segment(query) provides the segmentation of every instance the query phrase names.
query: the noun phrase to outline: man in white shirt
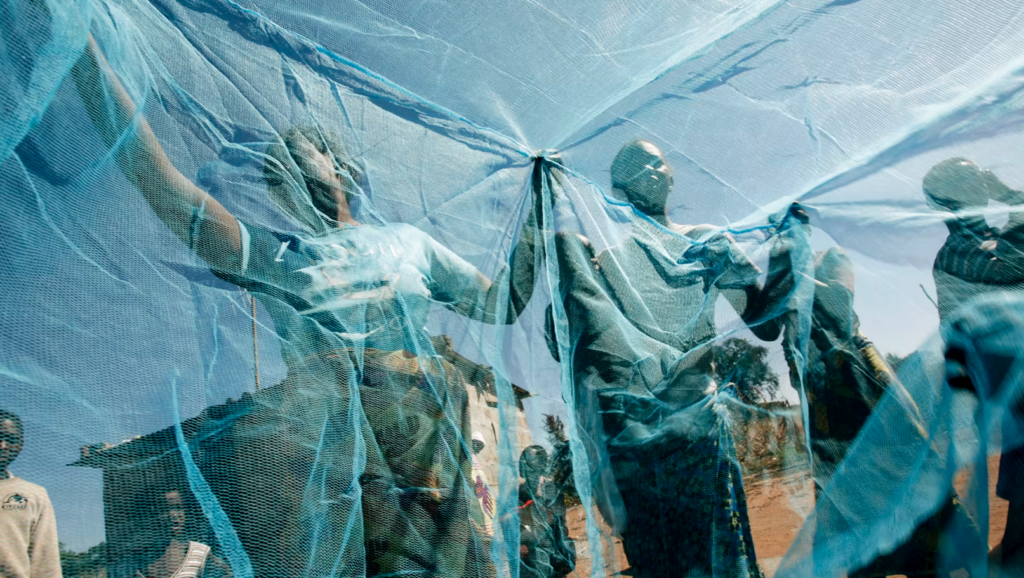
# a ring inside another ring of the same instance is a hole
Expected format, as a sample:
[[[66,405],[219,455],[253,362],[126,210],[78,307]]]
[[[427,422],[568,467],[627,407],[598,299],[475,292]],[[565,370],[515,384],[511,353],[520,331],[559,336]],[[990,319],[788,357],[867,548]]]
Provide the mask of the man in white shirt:
[[[62,578],[58,540],[54,513],[47,493],[44,488],[13,476],[7,469],[23,448],[23,428],[20,418],[13,413],[0,409],[0,576],[7,578]]]

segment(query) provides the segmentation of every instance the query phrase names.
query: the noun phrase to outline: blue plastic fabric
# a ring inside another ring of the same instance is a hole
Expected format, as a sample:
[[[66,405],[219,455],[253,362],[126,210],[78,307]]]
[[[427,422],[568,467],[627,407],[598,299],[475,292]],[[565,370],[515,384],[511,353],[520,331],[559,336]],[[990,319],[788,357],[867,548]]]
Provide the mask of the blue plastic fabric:
[[[1024,11],[1018,3],[854,0],[555,1],[5,0],[0,6],[0,280],[0,408],[22,416],[26,446],[9,471],[47,488],[55,507],[66,576],[172,576],[191,541],[211,546],[205,576],[633,576],[796,577],[939,575],[1024,575],[1024,396],[1020,376],[1024,172],[1020,167]],[[94,552],[88,575],[73,552]]]

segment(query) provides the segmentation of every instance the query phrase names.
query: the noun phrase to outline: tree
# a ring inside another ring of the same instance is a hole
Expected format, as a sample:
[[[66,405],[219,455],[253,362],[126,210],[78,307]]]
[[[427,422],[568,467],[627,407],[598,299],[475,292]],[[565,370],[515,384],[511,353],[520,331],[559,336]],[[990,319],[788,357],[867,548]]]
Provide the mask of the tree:
[[[565,431],[565,425],[559,416],[544,414],[544,428],[553,450],[550,466],[552,480],[564,495],[566,506],[577,505],[580,501],[575,485],[568,437]]]
[[[104,542],[90,548],[85,552],[78,553],[65,549],[64,544],[60,544],[60,555],[63,577],[68,578],[104,578],[106,574],[105,552],[106,546]]]
[[[715,378],[721,384],[733,383],[739,397],[744,403],[753,404],[767,402],[774,399],[780,388],[779,376],[771,369],[767,361],[768,351],[765,347],[752,344],[741,338],[730,338],[715,346]]]

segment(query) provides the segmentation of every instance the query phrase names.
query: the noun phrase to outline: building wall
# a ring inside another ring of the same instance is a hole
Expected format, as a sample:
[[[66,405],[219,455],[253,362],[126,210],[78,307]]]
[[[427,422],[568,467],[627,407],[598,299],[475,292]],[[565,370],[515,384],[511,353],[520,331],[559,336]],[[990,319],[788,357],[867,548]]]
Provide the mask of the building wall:
[[[485,447],[476,457],[495,493],[498,491],[499,465],[498,444],[501,428],[497,396],[469,385],[467,389],[470,416],[473,431],[482,433],[485,440]],[[533,443],[527,422],[525,412],[520,402],[515,410],[516,422],[516,447],[512,449],[515,453],[512,464],[518,469],[519,453]]]

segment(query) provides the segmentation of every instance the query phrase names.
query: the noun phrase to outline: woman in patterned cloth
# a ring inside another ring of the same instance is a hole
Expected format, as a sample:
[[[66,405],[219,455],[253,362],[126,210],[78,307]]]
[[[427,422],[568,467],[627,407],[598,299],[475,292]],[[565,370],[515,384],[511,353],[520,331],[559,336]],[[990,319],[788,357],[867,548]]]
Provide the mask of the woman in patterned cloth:
[[[464,386],[456,368],[434,356],[424,325],[434,302],[477,321],[512,324],[528,301],[534,286],[534,213],[528,218],[511,263],[493,281],[427,234],[407,224],[372,225],[361,223],[349,202],[361,192],[365,174],[339,141],[317,127],[292,128],[267,149],[265,171],[272,200],[306,228],[302,233],[287,233],[240,221],[173,166],[144,118],[132,127],[135,106],[91,37],[88,49],[73,72],[91,118],[109,147],[117,143],[122,132],[137,131],[114,151],[120,167],[170,229],[221,277],[254,292],[273,319],[289,374],[284,382],[261,393],[248,421],[252,439],[237,441],[251,450],[245,470],[232,473],[232,495],[219,497],[259,576],[331,575],[475,577],[489,573],[483,536],[478,536],[469,523],[478,507],[470,480],[469,421]]]
[[[760,269],[743,254],[731,237],[710,225],[680,225],[669,221],[665,205],[673,186],[672,171],[659,147],[647,141],[631,141],[620,150],[611,167],[613,194],[643,214],[633,219],[630,239],[599,252],[578,235],[561,233],[556,237],[560,276],[559,288],[571,343],[551,342],[556,358],[570,351],[575,385],[576,410],[584,437],[604,445],[604,450],[588,446],[597,502],[609,524],[621,535],[633,576],[656,578],[673,576],[760,577],[748,521],[742,478],[714,375],[715,302],[723,295],[759,339],[774,340],[781,330],[778,311],[788,298],[792,284],[790,252],[802,236],[806,215],[795,205],[784,218],[772,253],[766,287],[759,285]]]

